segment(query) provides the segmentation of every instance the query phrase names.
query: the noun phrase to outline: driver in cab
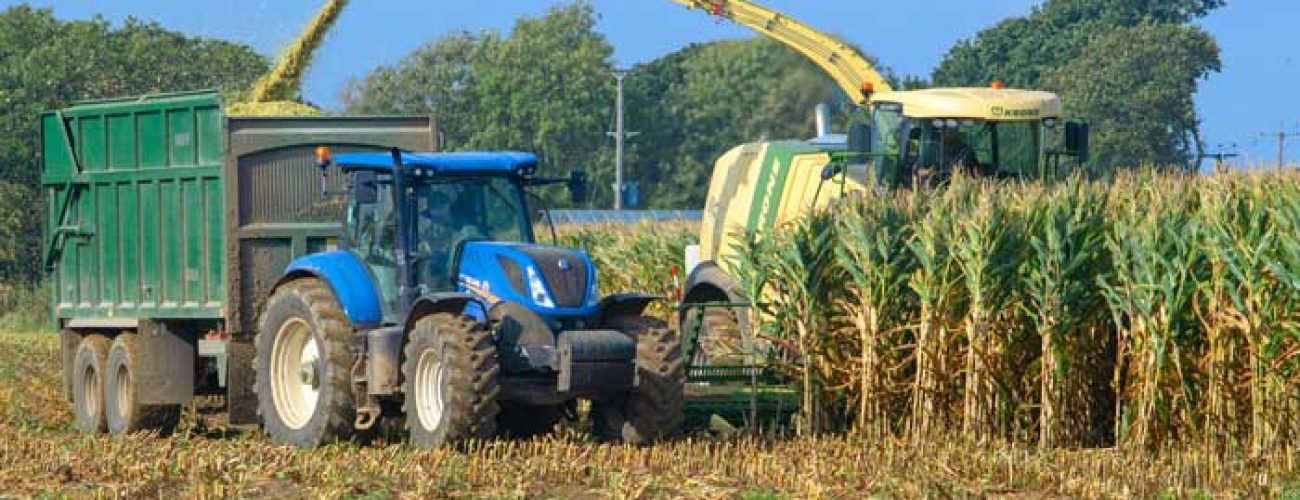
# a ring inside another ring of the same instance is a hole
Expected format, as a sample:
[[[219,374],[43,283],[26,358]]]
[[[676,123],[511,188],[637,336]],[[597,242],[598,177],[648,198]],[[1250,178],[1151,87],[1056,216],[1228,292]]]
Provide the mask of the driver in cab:
[[[466,193],[457,193],[454,203],[447,188],[439,189],[435,188],[430,191],[423,209],[419,212],[418,239],[417,249],[426,262],[421,267],[426,278],[432,281],[453,280],[451,273],[454,266],[450,261],[456,246],[460,242],[475,237],[478,232],[473,222],[473,206]]]

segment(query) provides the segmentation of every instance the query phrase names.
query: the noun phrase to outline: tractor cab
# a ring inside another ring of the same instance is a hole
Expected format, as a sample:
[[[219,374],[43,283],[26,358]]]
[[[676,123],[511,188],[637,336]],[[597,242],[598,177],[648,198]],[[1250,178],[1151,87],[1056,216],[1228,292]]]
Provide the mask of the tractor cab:
[[[386,318],[394,322],[405,313],[414,298],[440,293],[468,292],[493,302],[516,299],[538,310],[557,309],[555,299],[546,289],[529,290],[523,278],[545,273],[550,263],[580,274],[580,281],[594,283],[591,266],[581,253],[536,245],[527,187],[566,183],[575,202],[586,194],[583,173],[575,171],[567,178],[545,178],[536,176],[537,159],[533,154],[512,152],[470,153],[342,153],[332,160],[349,176],[344,245],[361,259],[378,281]],[[566,255],[556,262],[527,263],[519,257],[539,252]],[[595,286],[578,291],[580,305],[594,305]],[[500,276],[514,286],[502,291],[490,285]]]

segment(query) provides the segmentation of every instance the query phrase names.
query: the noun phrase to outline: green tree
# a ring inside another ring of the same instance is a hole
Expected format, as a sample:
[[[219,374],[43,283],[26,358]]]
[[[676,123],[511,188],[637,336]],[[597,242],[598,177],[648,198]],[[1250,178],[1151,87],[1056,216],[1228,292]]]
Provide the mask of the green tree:
[[[428,43],[394,65],[381,68],[347,86],[343,99],[347,113],[427,113],[437,116],[449,149],[514,148],[538,152],[554,174],[576,166],[588,169],[593,193],[591,207],[609,207],[613,199],[614,147],[606,133],[613,128],[615,90],[611,46],[595,29],[594,11],[586,1],[567,6],[553,8],[540,18],[520,20],[506,37],[490,32],[481,34],[453,33]],[[851,112],[848,100],[820,70],[802,56],[768,39],[697,44],[632,69],[626,80],[627,127],[642,134],[628,142],[626,179],[640,184],[642,206],[654,208],[697,208],[703,203],[715,160],[727,149],[753,140],[812,137],[813,107],[828,100]]]
[[[595,12],[588,2],[553,7],[541,17],[519,20],[506,36],[489,31],[476,35],[464,32],[453,33],[430,42],[392,66],[381,67],[359,81],[350,82],[344,93],[344,110],[350,114],[391,113],[431,114],[437,117],[449,150],[478,149],[517,149],[538,153],[548,174],[559,175],[574,167],[593,170],[594,205],[603,206],[613,197],[603,172],[610,171],[611,155],[603,148],[611,122],[614,90],[612,47],[595,29]]]
[[[1049,70],[1044,76],[1044,85],[1061,93],[1068,114],[1088,117],[1093,124],[1094,162],[1101,166],[1136,166],[1144,161],[1160,165],[1188,165],[1193,156],[1200,153],[1199,123],[1193,97],[1199,80],[1220,69],[1217,44],[1211,36],[1197,28],[1188,26],[1143,24],[1135,27],[1110,31],[1088,45],[1079,57],[1065,66]]]
[[[154,23],[129,18],[122,27],[114,28],[104,18],[70,22],[57,20],[50,10],[20,5],[0,12],[0,180],[7,183],[0,191],[0,233],[17,227],[30,236],[40,227],[40,213],[26,204],[40,199],[36,194],[40,176],[38,119],[41,112],[67,105],[76,100],[206,88],[243,89],[267,68],[266,60],[245,45],[192,37],[166,30]],[[13,238],[0,238],[0,280],[35,279],[41,275],[35,255],[39,255],[39,246],[31,237]]]
[[[1219,69],[1218,48],[1208,35],[1186,26],[1225,4],[1224,0],[1049,0],[1026,16],[1009,19],[953,46],[933,74],[932,81],[939,86],[983,86],[1000,79],[1013,88],[1042,88],[1060,93],[1070,114],[1094,122],[1094,169],[1103,172],[1146,164],[1186,164],[1191,154],[1200,149],[1198,122],[1192,101],[1198,80]],[[1152,38],[1157,33],[1171,35],[1168,39]],[[1118,81],[1130,86],[1121,90]]]
[[[768,139],[804,139],[814,135],[814,107],[821,102],[836,102],[841,110],[852,110],[847,97],[817,68],[804,57],[773,41],[761,38],[743,41],[725,41],[694,45],[635,68],[629,78],[630,97],[628,106],[630,127],[642,132],[630,148],[631,177],[641,182],[641,189],[649,207],[662,208],[700,207],[704,202],[715,160],[727,150],[745,142]]]
[[[466,143],[470,135],[470,121],[467,117],[473,106],[473,95],[469,90],[473,84],[473,56],[482,43],[482,39],[467,32],[456,32],[444,36],[419,48],[392,66],[380,66],[360,80],[352,80],[346,84],[342,97],[343,108],[350,114],[375,114],[430,115],[437,117],[438,125],[448,143],[454,147]]]
[[[1049,69],[1062,66],[1077,58],[1092,40],[1109,30],[1132,27],[1145,23],[1181,25],[1202,17],[1225,4],[1222,0],[1050,0],[1026,16],[1008,19],[978,33],[973,39],[963,40],[954,45],[933,73],[934,84],[941,86],[983,86],[1000,79],[1012,87],[1034,88],[1040,86],[1042,74]]]
[[[41,233],[40,209],[43,205],[38,198],[39,191],[26,186],[0,180],[0,201],[5,204],[0,209],[0,290],[6,285],[13,286],[20,284],[29,285],[36,276],[31,268],[36,267],[41,253],[41,246],[34,243],[32,235]],[[0,311],[1,317],[5,311]]]

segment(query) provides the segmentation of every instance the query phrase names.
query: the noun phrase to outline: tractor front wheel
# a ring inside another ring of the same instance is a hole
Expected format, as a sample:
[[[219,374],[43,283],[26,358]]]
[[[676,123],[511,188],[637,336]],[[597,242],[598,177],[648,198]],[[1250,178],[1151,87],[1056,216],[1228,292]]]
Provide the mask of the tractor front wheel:
[[[491,333],[480,323],[471,318],[439,312],[419,319],[408,336],[402,367],[406,419],[410,442],[421,449],[431,449],[472,439],[488,439],[494,436],[499,408],[497,401],[499,367]]]
[[[269,299],[261,319],[255,341],[255,361],[256,379],[254,387],[258,402],[258,412],[266,432],[274,443],[309,448],[350,438],[355,414],[350,378],[354,355],[349,348],[351,329],[345,315],[329,287],[317,279],[301,279],[281,286]]]
[[[637,344],[636,363],[638,385],[629,390],[625,399],[616,401],[604,401],[593,405],[594,434],[601,439],[619,438],[627,444],[647,444],[672,438],[680,432],[684,418],[683,412],[685,375],[680,335],[667,327],[665,321],[645,316],[627,316],[613,319],[608,326],[634,338]]]

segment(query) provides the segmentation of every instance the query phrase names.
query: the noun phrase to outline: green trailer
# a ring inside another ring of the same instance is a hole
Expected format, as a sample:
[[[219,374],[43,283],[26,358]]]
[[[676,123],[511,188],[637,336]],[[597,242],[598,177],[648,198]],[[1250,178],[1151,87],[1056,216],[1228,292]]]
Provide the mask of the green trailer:
[[[333,248],[341,232],[342,204],[328,193],[343,192],[343,176],[317,168],[316,149],[324,145],[334,151],[438,150],[436,124],[428,117],[310,118],[238,118],[225,116],[218,92],[200,91],[77,103],[41,116],[43,176],[48,215],[44,259],[52,284],[53,317],[61,336],[65,390],[69,396],[97,385],[113,386],[112,371],[105,380],[88,380],[86,367],[122,361],[105,358],[105,346],[113,342],[112,356],[131,356],[137,364],[134,402],[146,411],[132,413],[166,423],[196,394],[225,394],[232,424],[256,422],[251,370],[252,342],[256,319],[269,291],[294,257]],[[89,404],[128,404],[113,398],[83,398]]]

